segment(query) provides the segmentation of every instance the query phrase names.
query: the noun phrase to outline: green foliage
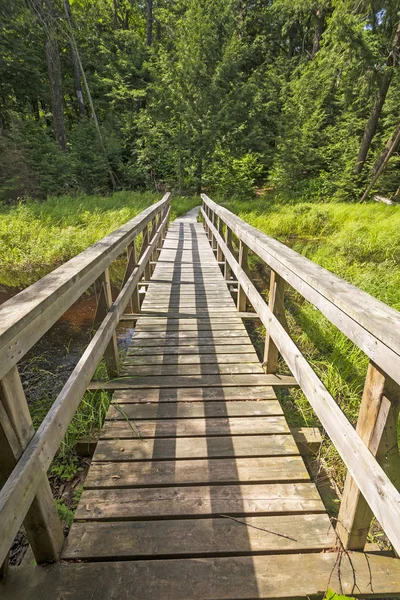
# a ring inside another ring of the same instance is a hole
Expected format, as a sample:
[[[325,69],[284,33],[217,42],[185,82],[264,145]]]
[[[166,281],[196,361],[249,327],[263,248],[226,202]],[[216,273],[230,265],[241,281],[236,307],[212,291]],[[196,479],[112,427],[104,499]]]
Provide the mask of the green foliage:
[[[326,595],[324,599],[325,600],[355,600],[355,598],[346,596],[344,595],[335,593],[331,588],[328,588]]]
[[[51,0],[57,18],[53,21],[61,63],[63,111],[67,136],[67,152],[60,152],[55,145],[52,117],[51,85],[47,73],[45,46],[46,29],[24,0],[0,1],[2,36],[0,42],[0,202],[14,202],[22,197],[43,197],[70,192],[107,193],[111,187],[108,163],[120,189],[171,189],[188,193],[202,189],[225,196],[254,194],[255,189],[271,185],[280,193],[299,198],[357,200],[370,178],[369,170],[398,125],[399,62],[388,68],[387,61],[399,18],[394,0],[357,3],[352,0],[274,0],[252,4],[230,0],[182,0],[178,2],[154,3],[153,44],[146,47],[146,3],[133,3],[128,0],[82,0],[71,2],[73,30],[97,114],[104,143],[104,151],[95,128],[85,90],[86,115],[79,114],[69,36],[61,1]],[[391,81],[360,178],[353,174],[360,143],[384,76],[390,71]],[[395,155],[376,188],[389,196],[398,188],[399,160]]]
[[[90,196],[82,194],[75,196],[63,196],[49,199],[44,202],[30,201],[13,206],[0,206],[0,284],[16,287],[27,286],[131,219],[151,204],[161,198],[161,194],[125,192],[119,192],[109,196]],[[200,203],[198,199],[175,197],[172,203],[172,218],[183,214]]]

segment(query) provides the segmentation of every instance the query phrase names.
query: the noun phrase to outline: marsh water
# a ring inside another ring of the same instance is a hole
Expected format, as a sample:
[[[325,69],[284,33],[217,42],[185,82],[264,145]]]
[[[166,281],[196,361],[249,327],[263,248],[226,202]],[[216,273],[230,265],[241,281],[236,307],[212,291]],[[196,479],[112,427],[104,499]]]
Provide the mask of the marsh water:
[[[42,398],[55,398],[65,383],[91,339],[96,305],[94,293],[87,292],[76,301],[23,358],[18,365],[28,402],[29,403],[38,401]],[[133,328],[130,323],[122,322],[117,329],[117,335],[118,347],[123,350],[128,346],[133,333]],[[0,285],[0,304],[6,303],[21,290]],[[113,296],[116,297],[118,291],[113,288]]]

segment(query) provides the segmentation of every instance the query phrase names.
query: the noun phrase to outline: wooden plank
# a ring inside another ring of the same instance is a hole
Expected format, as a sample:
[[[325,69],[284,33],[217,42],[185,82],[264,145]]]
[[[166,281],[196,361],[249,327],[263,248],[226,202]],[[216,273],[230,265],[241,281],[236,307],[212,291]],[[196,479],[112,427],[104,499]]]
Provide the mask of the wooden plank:
[[[308,472],[301,457],[297,456],[211,459],[156,461],[158,460],[137,462],[133,466],[131,462],[93,462],[85,481],[85,489],[106,488],[116,488],[155,487],[166,486],[242,483],[305,482],[310,480]]]
[[[291,434],[292,434],[302,456],[312,456],[316,457],[320,449],[323,439],[319,429],[315,427],[291,427],[290,430]]]
[[[102,389],[106,390],[152,388],[190,388],[199,387],[203,388],[210,387],[228,387],[232,386],[243,387],[265,386],[284,387],[290,387],[297,386],[297,383],[293,377],[282,375],[264,375],[252,374],[238,375],[235,374],[231,375],[201,375],[197,377],[193,376],[169,376],[139,377],[123,377],[117,378],[111,381],[92,381],[87,388],[91,390]]]
[[[109,408],[106,416],[106,420],[124,420],[129,417],[136,421],[142,419],[187,419],[227,417],[256,417],[275,416],[284,415],[278,400],[254,401],[214,402],[178,402],[162,403],[158,404],[154,403],[135,403],[135,399],[136,393],[131,393],[133,404],[127,404],[119,403],[117,407],[112,404]]]
[[[174,320],[179,321],[179,314],[166,311],[157,312],[147,311],[142,313],[126,314],[120,320],[137,320],[139,317],[143,318],[168,319],[168,322]],[[244,320],[260,320],[256,312],[236,312],[229,316],[223,317],[213,316],[209,317],[209,321],[226,320],[230,322],[238,317]],[[201,317],[199,317],[195,314],[188,316],[182,315],[182,320],[191,320],[195,319],[201,322]]]
[[[73,524],[63,552],[63,559],[81,559],[99,560],[112,557],[115,561],[120,558],[171,557],[182,557],[229,556],[250,554],[312,551],[316,552],[334,547],[336,541],[336,537],[327,515],[284,515],[242,518],[241,523],[225,518],[153,521],[82,523]],[[112,548],[107,542],[113,538]],[[269,531],[282,535],[275,535]]]
[[[264,325],[274,340],[275,344],[291,370],[318,417],[325,430],[331,439],[363,495],[367,501],[396,551],[400,554],[400,530],[397,525],[400,520],[400,494],[365,445],[345,416],[338,405],[313,370],[278,320],[266,305],[264,300],[250,280],[238,265],[235,258],[220,237],[219,242],[233,271],[244,288],[249,299]]]
[[[124,363],[126,366],[137,365],[135,366],[178,365],[222,365],[232,363],[234,364],[241,363],[253,364],[260,365],[256,352],[251,353],[225,354],[217,354],[213,353],[207,354],[164,354],[146,355],[142,356],[138,355],[131,356],[131,355],[126,356]]]
[[[193,335],[189,337],[178,337],[171,334],[171,336],[164,339],[157,336],[148,339],[140,338],[135,345],[140,348],[157,347],[161,343],[164,347],[169,346],[218,346],[228,346],[231,344],[236,344],[242,346],[253,346],[248,336],[243,334],[240,336],[231,336],[227,335],[226,337],[218,336],[213,335],[209,337]],[[132,351],[135,346],[131,346]]]
[[[197,332],[202,331],[215,332],[223,330],[225,332],[228,326],[230,331],[240,331],[246,334],[246,330],[242,322],[214,323],[210,320],[199,324],[193,320],[193,323],[180,323],[172,324],[174,323],[156,324],[158,323],[150,324],[145,324],[138,322],[135,328],[136,333],[148,333],[153,332],[157,333],[176,332],[187,332],[192,331]]]
[[[207,458],[247,457],[262,456],[295,456],[300,453],[291,435],[278,434],[267,436],[247,436],[208,438],[171,438],[153,439],[117,440],[100,440],[97,445],[93,460],[98,461],[123,461],[160,460]]]
[[[254,363],[234,364],[236,363],[220,364],[204,364],[172,365],[159,365],[139,366],[135,364],[124,363],[127,365],[121,371],[121,376],[159,376],[164,375],[168,376],[175,375],[205,375],[228,374],[252,374],[256,373],[261,374],[264,372],[260,364]]]
[[[20,567],[10,574],[7,584],[2,586],[3,600],[30,600],[37,598],[48,600],[69,597],[75,600],[108,600],[113,597],[119,600],[153,600],[157,598],[179,600],[252,600],[296,600],[307,597],[311,600],[320,600],[328,587],[357,598],[386,597],[395,597],[400,587],[400,565],[398,560],[390,557],[352,552],[339,556],[337,552],[285,554],[254,556],[129,561],[60,563],[44,569],[37,567]]]
[[[216,344],[196,346],[183,346],[185,345],[168,346],[130,347],[127,352],[127,356],[135,356],[174,355],[198,355],[207,354],[212,355],[221,354],[226,355],[229,351],[229,354],[238,353],[240,354],[254,351],[254,347],[249,343],[237,345],[232,344],[227,347],[227,345]]]
[[[159,331],[139,331],[134,333],[133,335],[131,344],[140,346],[142,343],[147,344],[149,340],[154,341],[161,340],[167,342],[171,340],[174,340],[176,346],[176,340],[182,341],[188,339],[191,341],[196,340],[211,339],[215,340],[215,344],[226,343],[219,340],[229,338],[229,342],[237,343],[235,338],[239,338],[238,343],[243,343],[242,340],[247,338],[247,343],[251,343],[244,326],[237,330],[225,330],[212,330],[172,331],[167,330],[163,332]]]
[[[314,483],[274,483],[270,484],[199,486],[148,488],[136,488],[134,495],[130,489],[84,490],[75,514],[75,520],[134,520],[179,517],[209,517],[223,514],[238,515],[260,515],[264,514],[326,512]]]
[[[284,245],[249,225],[224,208],[216,204],[203,193],[202,198],[213,211],[224,220],[238,237],[245,243],[276,272],[305,298],[315,306],[352,341],[360,348],[396,382],[400,384],[400,339],[397,333],[400,328],[400,313],[387,305],[347,282]]]
[[[113,439],[158,438],[191,437],[208,436],[206,437],[237,435],[267,435],[281,433],[289,433],[289,428],[283,415],[267,417],[249,418],[242,417],[228,418],[186,419],[169,419],[137,422],[117,421],[109,421],[105,423],[100,434],[100,439]]]
[[[161,389],[153,388],[129,390],[116,390],[113,397],[114,403],[162,402],[196,402],[221,401],[225,403],[229,401],[244,400],[255,400],[276,399],[272,386],[259,386],[253,387],[185,388],[169,388]]]
[[[168,203],[169,192],[157,203],[151,206],[123,226],[72,259],[0,306],[0,378],[4,376],[85,291],[124,250],[158,211]]]

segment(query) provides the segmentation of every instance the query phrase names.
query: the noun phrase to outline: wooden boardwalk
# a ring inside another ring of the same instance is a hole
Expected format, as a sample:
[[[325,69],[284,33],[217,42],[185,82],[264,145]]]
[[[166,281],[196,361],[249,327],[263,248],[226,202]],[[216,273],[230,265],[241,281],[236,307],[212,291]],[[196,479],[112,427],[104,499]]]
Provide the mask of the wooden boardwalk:
[[[203,195],[202,226],[194,213],[174,221],[164,237],[170,213],[168,193],[158,203],[0,307],[0,476],[5,482],[0,491],[0,579],[0,597],[9,600],[287,600],[324,599],[327,588],[359,598],[400,598],[400,559],[364,551],[373,513],[396,551],[400,553],[400,459],[395,431],[400,407],[400,348],[398,337],[400,314],[257,230]],[[291,285],[370,358],[356,432],[291,338],[285,316],[284,285]],[[97,294],[96,333],[38,430],[34,431],[17,363],[84,291],[94,285]],[[66,543],[46,474],[87,388],[115,391],[100,437]],[[299,384],[348,470],[336,527],[332,526],[273,389]],[[9,548],[23,523],[37,564],[7,569]],[[263,369],[242,319],[249,303],[267,330]],[[247,259],[251,250],[271,269],[268,306],[252,281]],[[115,331],[120,320],[136,320],[135,333],[121,368],[118,360]],[[128,263],[118,298],[112,300],[108,268],[124,251]],[[110,379],[98,383],[90,381],[102,356]],[[278,351],[295,377],[276,375]],[[139,287],[147,290],[139,314]],[[238,287],[237,303],[233,301],[230,286]],[[238,259],[232,249],[233,238],[239,246]]]
[[[138,320],[122,373],[126,378],[114,395],[93,459],[84,490],[62,557],[66,559],[99,560],[219,557],[287,552],[319,552],[334,546],[335,536],[315,485],[312,483],[270,383],[275,378],[265,374],[241,319],[201,224],[193,216],[175,220],[169,230],[142,306],[143,315]]]

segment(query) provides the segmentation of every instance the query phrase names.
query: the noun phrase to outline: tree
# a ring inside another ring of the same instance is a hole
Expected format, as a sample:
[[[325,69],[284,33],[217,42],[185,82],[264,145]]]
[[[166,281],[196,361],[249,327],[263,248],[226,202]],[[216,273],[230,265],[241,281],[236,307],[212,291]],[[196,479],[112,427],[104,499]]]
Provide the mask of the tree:
[[[373,139],[377,129],[378,123],[387,95],[393,76],[393,67],[398,63],[400,47],[400,21],[397,25],[390,51],[388,56],[376,99],[375,101],[363,135],[354,170],[355,175],[360,174],[362,170]]]
[[[28,0],[29,4],[45,33],[45,41],[46,58],[50,91],[52,113],[54,128],[55,138],[59,147],[62,151],[66,151],[67,143],[64,115],[64,103],[62,85],[62,79],[56,22],[56,10],[51,0]]]

